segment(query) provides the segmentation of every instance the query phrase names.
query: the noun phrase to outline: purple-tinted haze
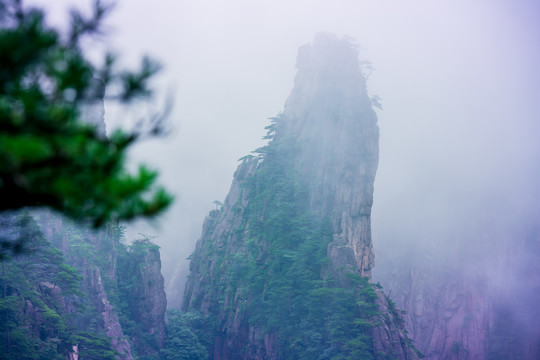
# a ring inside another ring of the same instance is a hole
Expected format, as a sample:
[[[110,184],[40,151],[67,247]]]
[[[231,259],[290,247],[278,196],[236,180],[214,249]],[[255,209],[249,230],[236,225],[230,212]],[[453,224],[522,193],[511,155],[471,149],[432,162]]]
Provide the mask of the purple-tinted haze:
[[[499,284],[501,269],[493,259],[511,254],[513,235],[538,219],[540,136],[540,42],[540,6],[536,1],[462,0],[361,1],[357,0],[318,1],[213,1],[124,0],[119,3],[109,22],[111,30],[106,42],[121,53],[126,64],[134,64],[141,54],[148,53],[161,60],[166,68],[156,85],[164,89],[172,86],[175,96],[175,107],[171,120],[175,130],[171,138],[141,144],[133,152],[133,158],[159,168],[164,182],[177,196],[176,204],[155,229],[139,224],[130,233],[144,232],[160,236],[166,278],[170,279],[175,266],[190,253],[200,233],[203,218],[217,200],[222,201],[228,189],[237,159],[261,145],[267,118],[279,112],[293,84],[296,48],[312,40],[315,32],[328,31],[355,37],[362,46],[361,56],[372,62],[375,68],[368,81],[370,92],[381,97],[384,110],[378,112],[381,133],[379,170],[376,181],[373,214],[373,235],[376,253],[406,256],[404,250],[442,254],[466,249],[452,244],[483,238],[476,247],[479,253],[496,252],[491,256],[449,258],[454,262],[466,259],[470,263],[454,265],[486,273],[490,282]],[[31,0],[49,7],[57,22],[67,4],[84,3],[64,0],[56,2]],[[511,275],[512,286],[526,286],[531,273],[501,271]],[[110,108],[106,114],[110,125],[121,123],[123,112]],[[510,248],[488,245],[492,236],[503,237]],[[507,264],[521,263],[520,257],[516,257]],[[178,294],[168,302],[177,305]],[[170,284],[168,294],[177,294]]]

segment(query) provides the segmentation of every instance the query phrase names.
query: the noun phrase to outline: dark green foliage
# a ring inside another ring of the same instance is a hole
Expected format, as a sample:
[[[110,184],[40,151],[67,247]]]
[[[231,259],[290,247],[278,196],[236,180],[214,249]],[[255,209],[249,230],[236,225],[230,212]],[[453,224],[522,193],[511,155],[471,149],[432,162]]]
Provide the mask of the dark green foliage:
[[[261,162],[256,171],[243,185],[243,189],[248,195],[248,206],[236,212],[242,216],[242,227],[236,231],[236,253],[224,253],[225,247],[217,248],[210,244],[206,256],[218,255],[217,274],[208,285],[230,299],[235,298],[235,303],[245,315],[250,324],[278,336],[280,359],[374,359],[371,329],[379,314],[375,302],[376,296],[371,284],[364,278],[351,274],[348,287],[339,287],[332,279],[323,277],[328,259],[326,252],[328,244],[332,241],[333,231],[329,220],[318,218],[309,211],[309,191],[295,169],[298,153],[302,146],[294,138],[274,136],[282,121],[278,115],[267,128],[269,144],[256,151]],[[214,313],[230,310],[223,307],[225,299],[220,299],[213,307]]]
[[[129,244],[129,249],[132,254],[138,255],[142,255],[146,254],[149,250],[159,250],[160,247],[152,242],[153,237],[148,236],[143,234],[139,234],[142,235],[142,239],[138,239],[133,241],[133,242],[130,246]]]
[[[292,347],[288,339],[284,345],[289,345],[290,349],[285,358],[312,359],[374,359],[371,336],[371,329],[378,315],[377,306],[374,302],[376,297],[370,284],[363,278],[356,278],[357,283],[349,288],[335,287],[331,288],[325,287],[320,287],[310,290],[302,300],[306,302],[305,317],[298,319],[300,330],[295,332],[293,323],[291,326],[291,335],[294,342]]]
[[[135,240],[131,245],[126,245],[124,236],[125,226],[108,224],[106,236],[100,236],[97,244],[89,243],[75,231],[71,233],[70,244],[70,253],[74,250],[78,253],[77,258],[84,257],[89,264],[99,269],[109,302],[113,305],[124,334],[131,344],[131,353],[139,360],[150,360],[159,359],[160,347],[155,335],[149,333],[139,318],[149,309],[141,308],[141,295],[144,291],[145,284],[143,284],[140,271],[147,263],[147,256],[150,251],[156,251],[160,248],[150,241],[151,237],[142,234],[142,239]],[[108,274],[112,272],[111,263],[107,258],[112,248],[115,252],[116,270],[116,278],[111,278]],[[84,306],[92,307],[92,303]]]
[[[161,351],[163,360],[204,360],[208,359],[209,349],[211,345],[207,320],[200,313],[194,312],[183,313],[173,310],[168,310],[166,333],[167,331],[167,339],[164,347]]]
[[[1,232],[8,238],[23,237],[25,241],[25,252],[1,262],[0,275],[0,358],[43,359],[65,359],[68,352],[72,351],[72,345],[78,345],[80,359],[116,359],[117,354],[112,348],[111,341],[106,337],[103,321],[97,307],[94,284],[90,284],[88,278],[83,281],[81,273],[88,275],[98,270],[108,299],[118,316],[126,338],[130,340],[132,355],[139,360],[156,360],[162,358],[156,336],[151,334],[137,318],[148,309],[142,309],[139,296],[144,286],[141,282],[139,267],[146,265],[149,254],[155,257],[158,247],[146,236],[130,245],[124,243],[124,227],[108,223],[106,228],[95,231],[66,220],[62,222],[62,233],[52,234],[53,238],[62,239],[66,248],[66,257],[45,238],[32,217],[22,212],[5,212],[0,216]],[[47,227],[53,224],[41,224]]]
[[[75,269],[64,263],[64,256],[46,240],[33,219],[27,214],[4,213],[1,217],[3,225],[10,224],[10,226],[2,228],[4,232],[24,237],[26,242],[26,254],[1,262],[0,280],[0,354],[5,354],[3,358],[40,359],[64,359],[73,342],[72,318],[66,314],[64,300],[76,294],[80,294],[80,276]]]
[[[124,235],[126,227],[109,223],[105,230],[94,232],[66,222],[64,232],[68,237],[69,248],[68,253],[69,259],[82,268],[98,268],[100,273],[108,301],[112,304],[117,315],[124,334],[130,340],[132,353],[138,360],[149,360],[157,358],[159,351],[155,338],[144,330],[141,324],[135,321],[134,314],[145,309],[133,309],[141,304],[137,303],[136,289],[142,284],[138,284],[137,270],[132,267],[140,266],[144,259],[145,249],[159,248],[145,239],[138,241],[132,246],[126,245]],[[100,354],[116,358],[111,350],[105,351],[109,339],[100,337],[94,338],[96,334],[100,334],[102,330],[102,324],[93,302],[84,297],[81,301],[81,313],[76,318],[78,328],[85,331],[83,335],[89,338],[85,342],[88,354],[99,358]],[[110,275],[113,271],[113,265],[116,261],[116,277],[111,279]],[[133,247],[137,251],[131,251]]]
[[[112,71],[115,58],[107,56],[100,70],[90,63],[79,44],[82,37],[100,33],[100,24],[110,8],[95,0],[94,15],[88,19],[74,11],[69,36],[63,36],[57,30],[46,26],[43,10],[25,8],[20,0],[6,0],[0,7],[0,196],[1,200],[0,211],[24,207],[49,206],[75,219],[87,219],[97,226],[112,218],[129,219],[134,217],[155,215],[168,206],[173,198],[161,188],[154,188],[157,173],[141,166],[135,175],[129,174],[124,167],[126,151],[142,133],[128,134],[117,132],[106,138],[93,126],[81,121],[81,108],[102,101],[107,85],[121,89],[112,97],[123,102],[150,95],[147,82],[159,68],[147,58],[143,62],[140,71],[136,73]],[[162,130],[161,121],[151,120],[149,134],[156,134]],[[4,250],[17,251],[22,246],[16,242],[10,247],[4,245]]]
[[[131,248],[121,243],[124,227],[108,225],[106,231],[94,232],[67,221],[63,222],[63,235],[68,243],[67,260],[78,268],[70,266],[61,252],[45,239],[32,217],[25,213],[10,213],[0,215],[3,232],[8,236],[21,236],[25,238],[25,253],[1,262],[0,274],[0,359],[65,359],[68,352],[72,351],[72,346],[78,344],[80,359],[116,359],[117,352],[112,349],[111,341],[105,336],[102,319],[97,310],[94,296],[84,292],[88,284],[81,286],[82,277],[80,271],[99,268],[108,299],[114,305],[125,333],[134,343],[133,354],[140,360],[159,359],[159,349],[153,336],[146,333],[131,316],[136,311],[129,307],[138,306],[133,300],[133,288],[120,285],[108,275],[111,271],[111,251],[117,252],[122,260],[118,264],[118,271],[123,273],[122,279],[136,278],[133,271],[123,267],[130,257],[133,264],[140,263],[144,249],[156,249],[154,245],[145,240],[136,242],[133,252],[127,251]],[[136,282],[131,281],[131,286],[137,286]]]
[[[145,265],[145,256],[148,251],[160,249],[157,245],[150,242],[149,237],[134,241],[132,245],[127,245],[125,237],[125,226],[108,223],[105,229],[96,231],[81,227],[77,224],[64,221],[64,234],[68,240],[67,258],[82,271],[86,269],[98,269],[103,283],[108,301],[113,305],[124,334],[131,344],[132,355],[141,360],[150,360],[159,358],[159,348],[154,335],[148,333],[142,324],[137,320],[137,316],[148,309],[139,309],[140,304],[138,295],[142,290],[143,285],[139,276],[139,267]],[[77,328],[91,335],[100,334],[103,326],[93,301],[86,297],[81,297],[81,311],[75,318]],[[99,343],[93,342],[91,338],[85,344],[90,345],[96,345],[95,349],[99,349],[106,339],[99,339]],[[92,350],[94,355],[99,356],[99,350]],[[110,276],[114,271],[115,277]]]
[[[146,332],[142,323],[137,320],[141,317],[141,313],[149,309],[140,309],[140,300],[138,297],[143,291],[145,284],[142,283],[139,268],[145,264],[145,256],[149,250],[156,250],[160,248],[151,242],[147,236],[142,239],[136,240],[130,245],[119,244],[118,249],[118,268],[117,281],[114,290],[110,292],[114,294],[111,300],[118,311],[119,319],[125,334],[132,340],[132,350],[137,354],[143,356],[158,355],[160,350],[157,342],[155,336]]]
[[[75,268],[66,264],[60,264],[59,271],[56,276],[54,286],[58,285],[60,287],[62,295],[76,295],[80,296],[84,295],[79,291],[79,286],[82,278]]]
[[[104,336],[98,336],[92,333],[87,332],[83,332],[75,336],[73,340],[78,344],[79,355],[81,359],[88,360],[117,360],[116,356],[118,353],[111,348],[111,343],[109,339]]]

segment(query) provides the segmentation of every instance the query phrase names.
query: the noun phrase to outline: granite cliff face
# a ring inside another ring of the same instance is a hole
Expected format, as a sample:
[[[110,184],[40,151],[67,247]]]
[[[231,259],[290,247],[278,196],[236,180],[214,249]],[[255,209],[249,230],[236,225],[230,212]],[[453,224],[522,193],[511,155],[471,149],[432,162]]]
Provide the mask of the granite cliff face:
[[[407,312],[404,318],[410,334],[419,350],[429,359],[540,359],[540,312],[537,306],[540,296],[540,238],[537,213],[520,214],[514,210],[494,207],[479,214],[466,214],[468,218],[457,218],[456,222],[466,229],[457,236],[433,240],[438,246],[413,245],[404,250],[401,246],[388,244],[381,246],[375,279],[380,281],[392,294],[399,307]]]
[[[87,292],[94,304],[100,317],[99,319],[106,336],[110,339],[113,349],[119,353],[118,358],[125,360],[133,359],[131,352],[131,346],[127,339],[119,322],[117,311],[114,308],[109,301],[107,295],[101,276],[99,268],[92,268],[86,270],[85,283]]]
[[[109,359],[111,348],[118,353],[117,358],[127,360],[146,355],[156,356],[165,343],[165,321],[166,299],[158,247],[146,240],[136,240],[127,246],[124,236],[124,227],[111,223],[98,230],[67,220],[47,209],[33,210],[31,214],[39,226],[41,234],[61,252],[66,263],[72,270],[69,274],[74,280],[77,272],[81,276],[79,285],[73,280],[72,286],[78,287],[80,292],[77,296],[65,297],[58,295],[58,301],[62,306],[59,316],[71,317],[70,324],[72,331],[79,332],[100,339],[106,338],[110,345],[105,344],[99,351],[101,357]],[[84,121],[95,126],[100,136],[106,137],[104,117],[104,105],[102,99],[81,107],[81,113]],[[84,351],[96,351],[96,341],[87,340],[88,344],[74,344],[83,357],[88,355]],[[58,293],[62,289],[55,283],[50,290],[40,285],[45,291]],[[43,326],[36,309],[35,321],[32,326]],[[102,84],[96,79],[95,86],[101,89]],[[27,307],[31,310],[37,307],[31,303]],[[67,278],[66,274],[61,274],[59,278]],[[74,312],[84,314],[75,316]],[[6,230],[0,227],[0,232]],[[78,355],[75,351],[72,356]]]
[[[357,51],[354,46],[329,34],[319,34],[313,45],[305,45],[299,49],[297,64],[298,71],[293,90],[286,102],[283,115],[288,121],[283,124],[283,133],[295,136],[303,147],[295,165],[310,190],[310,210],[321,217],[330,217],[335,238],[329,246],[329,254],[334,272],[340,267],[349,266],[363,276],[369,277],[374,263],[370,224],[371,208],[373,200],[373,187],[378,161],[378,150],[379,131],[376,117],[366,90],[366,81],[360,70]]]
[[[146,334],[153,336],[159,348],[163,347],[165,340],[165,328],[164,315],[166,311],[167,303],[164,287],[164,279],[161,273],[161,263],[159,249],[157,246],[147,241],[139,240],[134,243],[128,250],[127,254],[123,258],[121,262],[122,268],[122,273],[118,275],[119,282],[130,288],[130,298],[126,299],[131,311],[130,318],[141,326],[142,331]]]
[[[125,360],[133,359],[131,352],[131,346],[125,334],[119,321],[118,312],[111,303],[102,277],[105,276],[109,284],[116,282],[118,253],[117,248],[111,240],[113,229],[109,226],[104,230],[95,231],[87,227],[78,225],[64,219],[48,210],[34,211],[33,215],[46,238],[55,246],[62,251],[68,262],[82,274],[82,290],[85,295],[86,307],[96,308],[97,316],[97,330],[104,333],[111,342],[113,349],[119,353],[118,358]],[[97,264],[96,259],[97,253],[102,253],[106,260]]]
[[[147,240],[138,240],[128,246],[121,243],[123,228],[115,225],[107,225],[104,229],[94,230],[57,217],[46,209],[34,214],[44,235],[58,248],[62,250],[67,260],[82,276],[82,291],[86,309],[96,309],[97,317],[92,320],[96,327],[93,331],[103,332],[111,342],[112,348],[119,353],[118,359],[134,359],[134,352],[139,356],[157,354],[165,342],[165,323],[166,299],[159,252],[159,248]],[[154,339],[149,345],[142,338],[143,333],[148,338]],[[82,324],[81,330],[90,331]],[[68,308],[71,300],[65,300]],[[130,323],[136,323],[135,329]],[[74,310],[72,305],[68,312]],[[126,324],[129,328],[126,332]]]
[[[358,52],[354,45],[331,34],[319,34],[312,45],[299,48],[295,86],[285,105],[284,111],[267,127],[269,144],[256,151],[257,155],[244,158],[237,170],[229,193],[221,209],[212,211],[204,222],[202,235],[191,258],[191,274],[186,287],[184,306],[186,310],[198,310],[211,316],[215,333],[212,359],[286,359],[342,356],[346,358],[380,358],[415,359],[418,355],[405,335],[400,313],[379,288],[368,283],[374,259],[371,238],[370,220],[374,180],[378,162],[378,126],[358,60]]]

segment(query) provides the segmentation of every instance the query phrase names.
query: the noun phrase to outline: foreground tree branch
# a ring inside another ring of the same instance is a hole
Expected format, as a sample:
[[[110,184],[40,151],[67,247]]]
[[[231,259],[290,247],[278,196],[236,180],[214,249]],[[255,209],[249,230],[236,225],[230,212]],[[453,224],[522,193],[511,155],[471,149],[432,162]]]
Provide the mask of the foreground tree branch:
[[[134,175],[127,171],[125,165],[126,150],[138,139],[144,136],[162,133],[163,119],[149,118],[150,129],[128,133],[117,131],[107,138],[94,126],[83,121],[81,113],[82,106],[103,100],[107,88],[118,89],[112,97],[118,101],[128,104],[135,99],[150,99],[152,92],[147,83],[159,71],[159,65],[147,58],[143,59],[140,71],[132,72],[115,69],[115,56],[106,55],[101,68],[96,68],[86,57],[79,43],[82,37],[93,37],[101,34],[101,23],[112,7],[98,0],[94,2],[93,15],[88,18],[72,10],[70,31],[64,39],[59,31],[46,25],[43,10],[24,7],[20,0],[7,0],[0,5],[0,211],[25,207],[50,207],[72,218],[84,220],[98,226],[111,219],[123,220],[156,215],[164,210],[172,201],[172,196],[161,187],[156,185],[157,173],[142,165]]]

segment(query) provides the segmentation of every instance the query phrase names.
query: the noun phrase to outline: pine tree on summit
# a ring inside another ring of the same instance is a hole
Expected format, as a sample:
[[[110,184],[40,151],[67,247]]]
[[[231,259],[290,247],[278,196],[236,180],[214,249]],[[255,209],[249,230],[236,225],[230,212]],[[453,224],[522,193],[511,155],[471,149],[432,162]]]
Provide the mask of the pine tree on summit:
[[[48,207],[72,218],[86,221],[98,226],[111,219],[130,219],[140,216],[153,216],[165,209],[172,201],[172,196],[154,183],[158,174],[142,165],[134,175],[125,170],[125,151],[144,135],[155,135],[163,132],[163,117],[157,116],[144,122],[144,130],[128,133],[117,131],[107,138],[94,126],[82,121],[81,108],[101,100],[105,97],[126,104],[136,99],[152,97],[148,82],[160,67],[145,57],[138,73],[115,70],[115,57],[106,54],[102,67],[95,67],[87,58],[80,43],[83,38],[100,35],[102,21],[112,8],[97,0],[93,3],[93,16],[87,17],[77,11],[72,11],[70,29],[65,35],[46,24],[43,10],[24,7],[21,0],[5,0],[0,2],[0,211],[30,207]]]

